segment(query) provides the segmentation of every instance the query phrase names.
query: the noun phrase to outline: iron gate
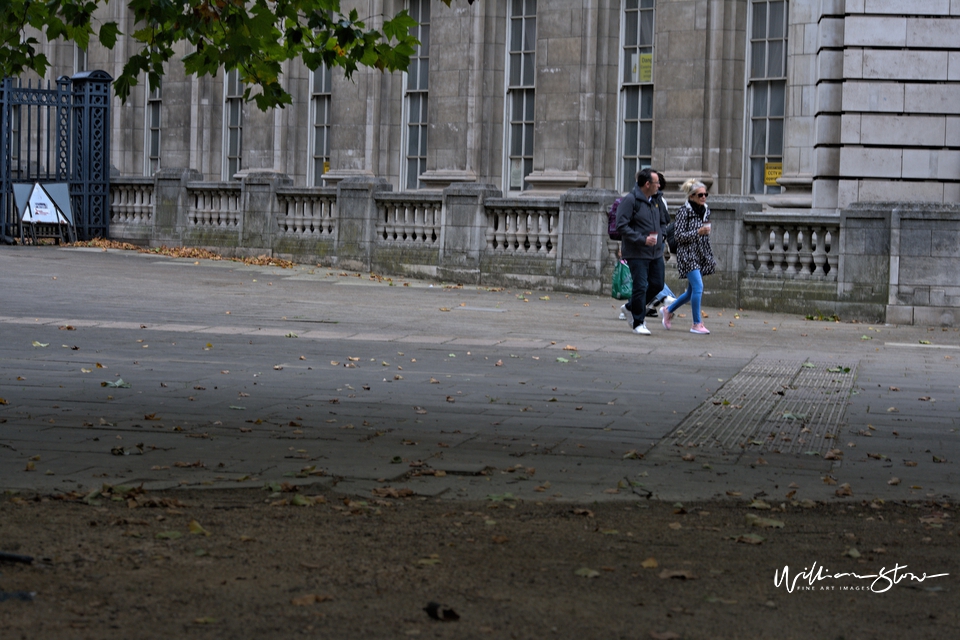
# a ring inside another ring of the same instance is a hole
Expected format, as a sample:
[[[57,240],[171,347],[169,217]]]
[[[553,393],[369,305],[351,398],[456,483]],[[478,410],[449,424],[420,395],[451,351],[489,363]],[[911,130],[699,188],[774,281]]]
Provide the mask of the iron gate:
[[[5,78],[0,85],[0,223],[0,239],[9,243],[19,236],[19,219],[13,203],[13,184],[18,183],[51,182],[68,183],[78,239],[87,240],[96,237],[109,237],[109,139],[112,77],[104,71],[89,71],[59,78],[53,87],[48,80],[44,89],[40,80],[35,88],[29,80],[25,88],[18,78]]]

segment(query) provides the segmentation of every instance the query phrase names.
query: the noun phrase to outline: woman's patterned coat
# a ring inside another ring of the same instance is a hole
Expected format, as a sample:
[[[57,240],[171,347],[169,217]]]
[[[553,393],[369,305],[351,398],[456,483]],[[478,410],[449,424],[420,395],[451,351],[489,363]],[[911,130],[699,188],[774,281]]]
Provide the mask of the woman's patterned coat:
[[[678,210],[675,217],[675,232],[678,246],[676,259],[680,277],[684,279],[690,271],[699,269],[703,277],[715,273],[716,264],[710,244],[709,235],[699,235],[698,230],[704,221],[709,221],[710,210],[706,205],[702,207],[702,215],[696,211],[689,199]]]

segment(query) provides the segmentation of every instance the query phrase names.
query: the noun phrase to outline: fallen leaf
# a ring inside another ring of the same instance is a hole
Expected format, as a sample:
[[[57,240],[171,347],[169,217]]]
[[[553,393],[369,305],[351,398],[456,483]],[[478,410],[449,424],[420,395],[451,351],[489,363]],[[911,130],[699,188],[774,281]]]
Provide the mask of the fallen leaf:
[[[760,535],[754,534],[742,534],[735,539],[736,543],[737,542],[754,545],[758,545],[763,543],[766,539]]]
[[[38,341],[33,341],[31,346],[38,347],[46,347],[50,344],[48,343],[41,343]]]
[[[167,531],[163,532],[159,532],[154,536],[158,539],[176,540],[182,537],[182,533],[178,531]]]
[[[698,578],[691,570],[669,570],[665,569],[658,574],[658,577],[664,579],[674,579],[690,580]]]
[[[296,606],[307,606],[313,604],[334,600],[333,596],[316,594],[308,594],[303,596],[291,599],[291,603]]]
[[[444,622],[458,621],[461,617],[451,608],[447,608],[439,603],[430,601],[423,609],[428,615],[432,619]]]
[[[783,521],[759,517],[753,514],[746,514],[745,518],[748,524],[751,526],[763,528],[784,528],[785,524]]]
[[[601,572],[585,567],[575,570],[575,575],[588,578],[595,578],[599,576]]]
[[[210,536],[212,534],[202,527],[197,520],[192,520],[188,525],[189,533],[196,535]]]
[[[641,562],[641,567],[646,568],[656,568],[660,566],[658,562],[654,557],[650,557]]]
[[[853,495],[853,493],[849,483],[842,483],[835,493],[838,497],[851,496]]]
[[[381,497],[386,497],[397,498],[408,497],[414,495],[414,490],[408,488],[380,487],[376,487],[370,491],[374,496]]]

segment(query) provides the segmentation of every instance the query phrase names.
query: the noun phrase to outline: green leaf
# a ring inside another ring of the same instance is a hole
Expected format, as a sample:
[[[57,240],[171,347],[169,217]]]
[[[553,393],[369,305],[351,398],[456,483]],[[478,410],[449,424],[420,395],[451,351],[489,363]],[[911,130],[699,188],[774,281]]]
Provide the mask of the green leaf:
[[[300,494],[297,494],[290,500],[290,504],[296,506],[312,506],[315,502]]]
[[[115,45],[119,35],[121,35],[118,24],[115,22],[108,22],[100,28],[98,36],[99,42],[108,49],[113,49]]]
[[[746,514],[746,520],[751,526],[763,528],[784,528],[785,524],[783,521],[759,517],[753,514]]]
[[[131,385],[123,380],[122,378],[118,378],[114,381],[107,381],[101,382],[101,387],[114,388],[131,388]]]
[[[804,362],[801,366],[801,367],[806,368],[816,368],[815,364],[811,362]]]
[[[178,531],[167,531],[163,532],[158,532],[155,537],[158,539],[176,540],[182,537],[182,533]]]

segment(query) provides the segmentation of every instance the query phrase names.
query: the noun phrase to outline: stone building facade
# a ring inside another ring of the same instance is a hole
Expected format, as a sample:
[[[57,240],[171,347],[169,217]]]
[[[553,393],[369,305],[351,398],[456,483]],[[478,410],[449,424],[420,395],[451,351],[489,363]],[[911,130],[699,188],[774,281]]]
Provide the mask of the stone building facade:
[[[299,63],[283,69],[294,104],[265,113],[240,101],[236,77],[188,78],[178,66],[170,66],[158,93],[139,85],[125,104],[116,103],[112,130],[113,161],[121,175],[150,175],[158,168],[191,168],[210,181],[230,180],[248,170],[273,170],[290,176],[296,185],[330,185],[351,176],[383,177],[398,190],[437,189],[462,181],[493,185],[507,195],[554,195],[580,187],[626,190],[637,167],[651,164],[665,171],[670,190],[689,177],[701,178],[715,193],[754,196],[766,209],[834,215],[854,202],[902,200],[943,204],[960,200],[960,0],[813,0],[808,2],[761,0],[505,0],[454,1],[451,7],[429,0],[346,0],[375,26],[380,15],[406,8],[422,23],[417,32],[423,43],[407,74],[361,70],[349,81],[339,71],[311,73]],[[132,43],[121,41],[113,51],[78,52],[70,43],[48,46],[55,76],[93,67],[117,75]],[[104,8],[128,32],[131,27],[120,2]]]

